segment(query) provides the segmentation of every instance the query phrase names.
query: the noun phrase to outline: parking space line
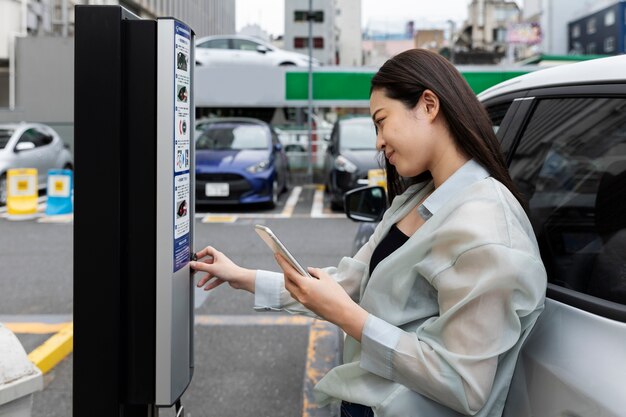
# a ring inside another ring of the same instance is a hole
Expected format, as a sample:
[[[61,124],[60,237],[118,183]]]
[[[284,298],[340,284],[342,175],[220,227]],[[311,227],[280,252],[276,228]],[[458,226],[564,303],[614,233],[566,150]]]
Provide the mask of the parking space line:
[[[73,222],[73,213],[69,213],[71,214],[57,215],[51,215],[49,216],[45,215],[37,219],[38,224],[39,223],[69,223]]]
[[[207,215],[202,218],[201,222],[204,223],[233,223],[237,221],[238,217],[239,216],[233,215]]]
[[[323,216],[323,209],[324,189],[324,185],[320,186],[317,186],[314,194],[312,206],[311,211],[311,218],[318,218]]]
[[[200,218],[202,223],[235,223],[239,218],[250,219],[284,219],[292,217],[294,209],[298,202],[302,190],[302,186],[295,186],[289,196],[281,213],[238,213],[235,215],[231,215],[223,213],[208,214],[206,213],[196,213],[195,217]]]
[[[286,202],[285,206],[281,214],[283,217],[287,218],[291,217],[296,206],[300,195],[302,191],[302,186],[297,186],[293,188],[293,189],[289,197]]]
[[[310,327],[307,351],[307,359],[303,387],[303,402],[302,417],[311,417],[327,415],[327,410],[318,408],[314,398],[313,389],[320,379],[330,371],[335,366],[339,365],[339,350],[341,346],[339,339],[339,332],[336,326],[326,321],[320,320],[315,320]]]
[[[316,188],[313,200],[310,217],[313,218],[345,218],[345,215],[341,213],[332,213],[324,212],[324,185],[317,185]]]

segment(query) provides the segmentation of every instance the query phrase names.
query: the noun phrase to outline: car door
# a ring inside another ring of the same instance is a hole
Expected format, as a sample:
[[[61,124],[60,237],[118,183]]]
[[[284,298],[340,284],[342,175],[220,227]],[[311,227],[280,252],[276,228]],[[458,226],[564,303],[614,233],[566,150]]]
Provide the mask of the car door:
[[[251,40],[234,38],[232,41],[232,46],[237,62],[246,65],[271,65],[271,59],[267,54],[270,52],[260,52],[257,48],[262,45]]]
[[[23,168],[36,168],[38,171],[38,184],[40,188],[45,187],[46,183],[47,175],[48,170],[52,168],[54,156],[51,147],[52,138],[39,130],[35,128],[29,128],[22,133],[15,146],[14,151],[16,154],[16,166]],[[15,150],[20,143],[25,143],[27,142],[33,143],[35,147],[31,149],[20,151]]]
[[[217,38],[198,43],[195,50],[196,60],[200,65],[209,66],[222,66],[232,64],[234,60],[233,52],[229,38]]]
[[[626,408],[626,398],[623,387],[626,365],[626,85],[605,85],[550,88],[533,91],[524,99],[526,110],[516,114],[517,128],[508,130],[505,140],[512,143],[509,171],[518,188],[528,200],[528,212],[548,275],[548,288],[545,308],[523,349],[515,372],[504,415],[508,417],[527,416],[621,416]]]

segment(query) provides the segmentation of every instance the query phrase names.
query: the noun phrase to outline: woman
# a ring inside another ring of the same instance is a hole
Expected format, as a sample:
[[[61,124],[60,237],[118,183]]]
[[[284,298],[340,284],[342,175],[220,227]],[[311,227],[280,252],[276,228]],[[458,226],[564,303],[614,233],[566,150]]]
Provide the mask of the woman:
[[[300,313],[317,315],[341,327],[347,334],[344,346],[343,364],[331,370],[316,386],[316,395],[321,405],[341,399],[343,416],[501,416],[519,350],[543,307],[547,279],[532,229],[523,208],[523,203],[508,174],[486,112],[458,71],[441,56],[418,49],[404,52],[387,61],[371,80],[370,111],[377,130],[377,148],[384,154],[391,205],[369,240],[353,258],[343,258],[337,268],[308,268],[316,280],[301,276],[281,257],[276,258],[284,274],[244,269],[231,262],[225,255],[209,246],[197,255],[208,260],[191,264],[194,269],[209,273],[198,284],[210,290],[223,283],[255,293],[256,308],[283,309]]]

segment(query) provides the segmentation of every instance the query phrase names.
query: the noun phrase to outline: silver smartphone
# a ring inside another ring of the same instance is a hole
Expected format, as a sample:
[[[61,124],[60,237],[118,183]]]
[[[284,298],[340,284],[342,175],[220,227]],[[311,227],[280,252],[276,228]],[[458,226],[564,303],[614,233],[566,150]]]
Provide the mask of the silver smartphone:
[[[268,227],[261,225],[255,225],[255,230],[261,238],[270,248],[274,253],[280,253],[301,275],[306,276],[312,278],[310,274],[300,264],[295,258],[286,248],[274,233]]]

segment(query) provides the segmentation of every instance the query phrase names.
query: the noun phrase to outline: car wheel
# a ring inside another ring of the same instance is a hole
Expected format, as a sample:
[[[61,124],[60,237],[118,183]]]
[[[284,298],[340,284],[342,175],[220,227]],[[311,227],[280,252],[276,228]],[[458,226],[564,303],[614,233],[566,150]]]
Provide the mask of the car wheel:
[[[1,176],[0,174],[0,206],[6,205],[7,195],[7,187],[6,174],[2,174]]]
[[[344,211],[343,204],[342,204],[338,202],[331,201],[330,208],[331,206],[331,210],[336,211]]]

